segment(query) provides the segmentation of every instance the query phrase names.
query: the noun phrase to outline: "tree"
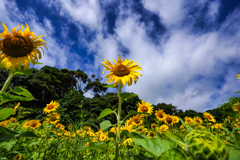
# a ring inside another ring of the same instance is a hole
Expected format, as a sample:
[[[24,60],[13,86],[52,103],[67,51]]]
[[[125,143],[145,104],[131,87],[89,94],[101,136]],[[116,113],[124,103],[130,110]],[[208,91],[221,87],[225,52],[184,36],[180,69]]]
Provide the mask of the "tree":
[[[101,77],[98,76],[97,78],[94,74],[93,76],[92,74],[91,79],[89,79],[87,84],[85,88],[84,87],[84,92],[86,92],[91,91],[92,93],[91,94],[95,96],[93,97],[100,97],[100,93],[101,95],[102,97],[106,91],[109,88],[103,87],[108,85],[105,83],[100,82],[103,80]]]

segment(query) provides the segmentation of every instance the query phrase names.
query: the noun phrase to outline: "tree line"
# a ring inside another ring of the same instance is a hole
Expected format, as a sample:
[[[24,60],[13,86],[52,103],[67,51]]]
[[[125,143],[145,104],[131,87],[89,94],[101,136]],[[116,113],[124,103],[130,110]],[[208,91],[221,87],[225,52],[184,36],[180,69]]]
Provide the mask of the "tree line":
[[[34,96],[36,100],[28,102],[20,102],[24,109],[29,113],[22,117],[22,120],[27,119],[43,119],[45,116],[42,111],[52,100],[60,102],[62,110],[60,110],[61,114],[61,121],[63,124],[69,121],[77,122],[83,119],[87,120],[91,123],[96,124],[100,123],[96,119],[103,109],[110,108],[113,110],[117,110],[118,102],[118,98],[117,93],[107,92],[108,88],[104,87],[108,84],[102,82],[103,78],[99,76],[93,75],[89,76],[83,71],[79,69],[75,71],[66,69],[58,69],[54,67],[44,66],[39,70],[32,67],[33,71],[29,76],[15,75],[10,83],[9,87],[13,88],[16,86],[20,86],[28,90]],[[197,116],[202,117],[202,113],[195,111],[191,109],[184,111],[171,104],[159,103],[156,105],[152,105],[155,110],[162,109],[168,114],[175,115],[183,118],[186,116],[190,117]],[[236,101],[240,101],[240,97],[231,97],[228,103],[225,103],[218,107],[208,112],[215,116],[216,120],[220,120],[234,114],[231,107]],[[122,103],[122,116],[125,117],[128,113],[129,110],[137,110],[136,104],[141,101],[138,96],[137,96]],[[0,71],[0,87],[2,88],[3,85],[8,76],[8,73],[4,67]],[[13,107],[18,102],[9,102],[0,106],[0,109],[6,107]],[[115,115],[111,115],[106,118],[114,123],[116,123]],[[87,92],[90,92],[93,96],[93,98],[88,98],[83,95]]]

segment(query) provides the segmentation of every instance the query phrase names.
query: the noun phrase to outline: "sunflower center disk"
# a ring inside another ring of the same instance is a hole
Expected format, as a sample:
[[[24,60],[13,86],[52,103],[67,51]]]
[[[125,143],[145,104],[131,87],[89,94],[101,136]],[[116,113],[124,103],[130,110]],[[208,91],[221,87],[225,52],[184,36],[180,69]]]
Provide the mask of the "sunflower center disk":
[[[166,120],[168,123],[172,123],[172,119],[168,117],[167,116]]]
[[[142,112],[148,112],[148,108],[146,106],[142,106],[141,109]]]
[[[54,105],[50,105],[49,104],[48,109],[53,109],[54,107]]]
[[[161,118],[163,118],[163,114],[162,113],[158,113],[158,117]]]
[[[23,57],[31,53],[33,49],[33,45],[31,41],[21,36],[11,36],[13,37],[8,37],[4,39],[3,40],[3,49],[2,49],[4,53],[8,56],[15,57]]]
[[[113,72],[114,74],[115,75],[119,77],[122,77],[126,75],[129,75],[130,71],[127,67],[121,64],[117,66]]]
[[[32,126],[32,127],[36,127],[37,125],[37,123],[33,123]]]

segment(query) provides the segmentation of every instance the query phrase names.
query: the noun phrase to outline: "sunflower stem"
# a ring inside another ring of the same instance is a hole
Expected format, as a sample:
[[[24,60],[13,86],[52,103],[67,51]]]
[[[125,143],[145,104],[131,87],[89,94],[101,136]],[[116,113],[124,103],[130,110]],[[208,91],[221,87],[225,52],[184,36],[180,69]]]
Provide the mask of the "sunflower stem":
[[[5,83],[0,92],[1,93],[5,92],[10,83],[11,80],[14,74],[14,73],[10,71],[10,72],[6,81],[5,82]]]
[[[122,99],[120,95],[121,93],[121,87],[119,84],[118,92],[119,102],[118,107],[117,122],[117,128],[116,143],[115,158],[113,159],[117,160],[118,159],[119,151],[120,137],[120,126],[119,122],[121,121],[121,111]]]

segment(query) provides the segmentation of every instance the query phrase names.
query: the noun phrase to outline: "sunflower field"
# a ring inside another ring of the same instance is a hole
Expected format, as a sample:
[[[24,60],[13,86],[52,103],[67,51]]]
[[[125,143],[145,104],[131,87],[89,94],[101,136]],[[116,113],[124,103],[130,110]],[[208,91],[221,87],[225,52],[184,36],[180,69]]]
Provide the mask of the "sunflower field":
[[[73,72],[64,69],[60,71],[53,68],[45,67],[45,73],[39,72],[33,69],[29,69],[31,62],[34,66],[42,56],[39,48],[44,45],[47,50],[46,42],[29,30],[29,25],[23,32],[23,24],[17,32],[17,27],[13,28],[11,34],[3,22],[4,32],[0,33],[0,67],[10,71],[0,92],[0,160],[50,160],[79,160],[86,159],[99,160],[104,159],[113,160],[187,160],[239,160],[240,154],[240,97],[230,98],[229,102],[214,110],[216,112],[209,111],[202,113],[198,113],[192,110],[181,112],[171,105],[161,104],[156,106],[138,98],[137,94],[122,92],[122,88],[136,84],[141,73],[136,72],[143,69],[134,60],[121,59],[120,54],[117,61],[113,60],[114,64],[105,59],[102,64],[106,71],[111,72],[106,76],[108,85],[101,83],[99,78],[92,76],[95,81],[91,81],[85,73],[80,70]],[[84,89],[77,90],[73,88],[77,81],[69,77],[78,77],[84,83],[88,83]],[[84,98],[83,91],[92,90],[96,95],[91,99]],[[109,88],[115,89],[118,94],[99,95],[105,92]],[[30,76],[28,84],[24,84],[23,76]],[[45,83],[39,82],[40,77],[44,77],[44,81],[53,83]],[[14,85],[10,83],[13,77],[20,76],[18,80],[13,79]],[[25,87],[14,86],[20,83],[26,85]],[[0,80],[3,80],[4,75],[2,71]],[[63,77],[61,82],[57,77]],[[49,72],[54,78],[48,76]],[[57,72],[59,76],[54,76]],[[27,85],[32,85],[32,89]],[[35,107],[25,107],[31,105]],[[236,76],[240,79],[240,75]],[[31,109],[38,106],[36,109]]]

